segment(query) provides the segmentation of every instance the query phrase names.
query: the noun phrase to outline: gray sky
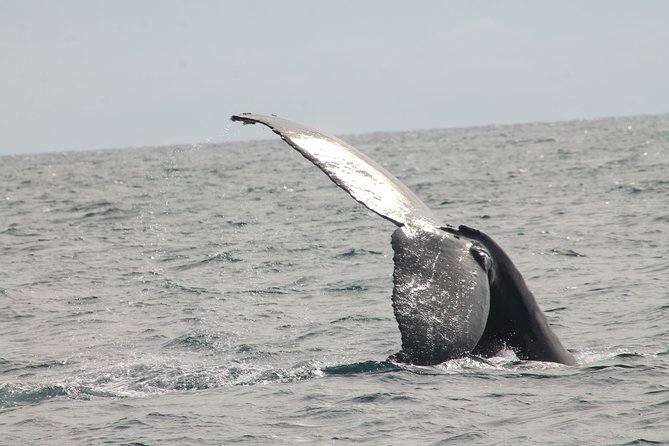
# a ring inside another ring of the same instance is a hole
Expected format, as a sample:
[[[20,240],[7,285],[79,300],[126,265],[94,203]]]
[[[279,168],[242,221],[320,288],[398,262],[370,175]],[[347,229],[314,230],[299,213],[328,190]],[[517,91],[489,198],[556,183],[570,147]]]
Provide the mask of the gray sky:
[[[228,123],[229,114],[240,112],[273,113],[312,125],[334,134],[538,121],[669,112],[669,0],[515,1],[283,1],[62,1],[0,0],[0,155],[6,154],[232,140],[253,137],[271,137],[269,132]]]

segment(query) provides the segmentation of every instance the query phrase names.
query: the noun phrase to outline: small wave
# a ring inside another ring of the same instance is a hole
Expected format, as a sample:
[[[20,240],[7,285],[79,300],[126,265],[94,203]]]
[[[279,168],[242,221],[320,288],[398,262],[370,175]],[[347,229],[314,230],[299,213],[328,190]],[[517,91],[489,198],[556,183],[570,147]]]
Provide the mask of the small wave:
[[[649,440],[643,438],[639,438],[623,444],[623,446],[641,445],[652,444],[667,444],[663,441],[659,441]]]
[[[597,371],[611,369],[632,369],[636,368],[636,366],[623,364],[613,364],[609,365],[590,365],[586,367],[588,370]]]
[[[186,293],[198,295],[205,294],[210,294],[211,292],[206,289],[198,287],[187,286],[170,280],[167,280],[164,285],[165,288],[170,289],[175,289]]]
[[[550,251],[555,255],[560,255],[570,257],[586,257],[586,255],[582,254],[571,249],[564,249],[554,248]]]
[[[363,249],[358,249],[352,248],[342,253],[337,255],[336,258],[346,258],[351,257],[369,255],[367,254],[376,255],[382,255],[382,253],[381,252]]]
[[[351,375],[369,373],[385,373],[385,372],[402,370],[401,366],[395,363],[388,361],[373,361],[369,361],[357,362],[356,363],[339,365],[324,367],[323,372],[328,375]]]
[[[252,289],[244,291],[245,293],[253,295],[263,295],[267,294],[274,295],[282,295],[287,294],[287,292],[278,287],[267,287],[269,288],[261,289]]]
[[[113,397],[117,395],[106,392],[96,391],[88,387],[53,384],[49,385],[29,384],[19,384],[5,383],[0,386],[0,408],[12,407],[21,405],[38,403],[42,401],[58,397],[66,397],[72,399],[88,399],[93,396],[102,397]]]
[[[96,296],[92,295],[93,296],[80,296],[74,297],[67,301],[68,304],[72,304],[77,305],[93,303],[98,301],[100,297]]]
[[[641,358],[645,356],[639,353],[633,352],[630,353],[624,352],[615,355],[616,358]]]
[[[563,311],[567,309],[567,307],[563,306],[559,307],[558,307],[546,309],[544,311],[545,313],[558,312]]]
[[[185,168],[181,167],[164,167],[163,170],[166,173],[175,173],[188,172],[190,169]]]
[[[189,263],[184,264],[176,267],[176,269],[181,270],[187,270],[199,267],[213,263],[223,262],[230,263],[234,263],[242,261],[242,260],[234,256],[228,252],[221,252],[208,255],[207,257],[201,260]]]
[[[19,237],[30,237],[39,236],[40,233],[29,231],[23,230],[17,223],[12,223],[4,230],[0,232],[0,234],[4,234]]]
[[[345,316],[334,320],[329,323],[332,324],[337,324],[343,322],[360,322],[379,321],[383,321],[386,319],[382,317],[375,317],[355,315],[348,315],[350,316]]]
[[[47,386],[43,387],[39,386],[34,387],[15,385],[6,383],[0,386],[0,407],[9,407],[29,403],[33,403],[59,396],[64,396],[68,395],[68,390],[62,386]]]
[[[220,341],[221,337],[217,335],[209,333],[198,333],[194,334],[185,334],[169,341],[163,345],[163,348],[185,348],[189,350],[214,350]]]
[[[115,205],[108,201],[104,201],[90,202],[92,203],[82,204],[76,205],[68,209],[67,212],[76,213],[87,211],[91,211],[96,209],[108,207],[112,207]]]
[[[573,353],[578,363],[583,370],[592,370],[596,371],[608,369],[632,369],[640,367],[648,367],[639,361],[645,358],[651,358],[662,355],[662,352],[654,353],[647,353],[632,351],[624,351],[619,348],[614,350],[586,350]]]
[[[111,207],[101,211],[95,212],[91,211],[84,214],[82,218],[86,219],[98,216],[107,217],[111,217],[115,218],[126,211],[116,207]]]
[[[36,370],[45,369],[64,366],[68,363],[65,361],[57,361],[53,360],[49,361],[31,362],[21,362],[11,361],[0,358],[0,372],[5,373],[16,372],[27,373],[31,373]]]
[[[351,292],[349,291],[358,292],[362,292],[367,291],[367,287],[364,286],[359,284],[347,284],[349,285],[345,285],[330,287],[326,288],[326,291],[331,292]]]

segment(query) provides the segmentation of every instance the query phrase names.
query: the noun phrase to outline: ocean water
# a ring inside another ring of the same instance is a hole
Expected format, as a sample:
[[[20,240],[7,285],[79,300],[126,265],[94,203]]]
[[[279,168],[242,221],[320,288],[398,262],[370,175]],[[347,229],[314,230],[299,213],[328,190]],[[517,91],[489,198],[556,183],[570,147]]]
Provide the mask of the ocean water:
[[[400,336],[391,308],[392,276],[391,224],[363,208],[302,157],[268,131],[266,141],[233,142],[245,129],[231,124],[229,141],[219,144],[0,157],[0,444],[124,444],[197,445],[260,444],[669,444],[669,114],[597,120],[358,135],[343,138],[386,167],[418,194],[444,223],[474,226],[490,234],[514,259],[564,345],[576,355],[578,366],[520,361],[509,351],[486,362],[463,358],[432,367],[386,364],[385,359],[400,348]]]

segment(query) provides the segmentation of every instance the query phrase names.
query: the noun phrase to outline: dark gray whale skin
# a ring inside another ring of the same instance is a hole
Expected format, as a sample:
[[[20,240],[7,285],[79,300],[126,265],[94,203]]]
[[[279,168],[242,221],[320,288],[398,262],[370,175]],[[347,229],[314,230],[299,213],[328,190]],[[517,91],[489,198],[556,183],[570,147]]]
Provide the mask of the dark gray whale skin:
[[[573,365],[577,362],[562,345],[548,323],[522,276],[509,257],[495,241],[483,232],[463,225],[458,227],[437,225],[428,207],[403,184],[375,162],[344,142],[312,128],[277,117],[244,113],[231,116],[232,120],[249,124],[260,123],[268,127],[325,173],[331,180],[364,206],[398,226],[391,238],[394,264],[392,305],[402,338],[402,350],[389,359],[419,365],[435,365],[451,359],[472,355],[491,357],[504,348],[511,348],[520,359],[552,362]]]
[[[492,260],[487,273],[490,287],[490,310],[484,333],[471,353],[487,357],[494,355],[506,346],[511,348],[520,359],[554,362],[570,365],[576,365],[575,359],[562,345],[560,341],[550,327],[534,296],[510,258],[495,241],[481,231],[462,225],[456,231],[447,227],[447,231],[456,233],[480,244]]]
[[[396,361],[424,365],[438,364],[448,360],[466,356],[476,347],[484,332],[489,315],[489,285],[487,269],[491,266],[484,253],[475,254],[470,251],[479,249],[462,237],[454,236],[440,229],[434,231],[414,230],[410,235],[402,228],[397,228],[392,235],[391,242],[394,253],[393,293],[392,298],[393,308],[402,336],[402,350],[390,358]]]

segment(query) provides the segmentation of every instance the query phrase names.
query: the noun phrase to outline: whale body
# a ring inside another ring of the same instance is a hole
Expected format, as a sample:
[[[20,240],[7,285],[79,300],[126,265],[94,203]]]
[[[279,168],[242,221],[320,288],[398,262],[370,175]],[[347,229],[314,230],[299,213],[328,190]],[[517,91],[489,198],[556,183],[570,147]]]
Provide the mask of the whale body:
[[[477,229],[464,226],[439,225],[431,210],[409,189],[385,169],[356,149],[339,139],[307,126],[278,117],[245,113],[231,116],[231,120],[251,124],[259,123],[268,127],[325,173],[329,178],[357,201],[375,213],[398,226],[391,236],[394,263],[392,305],[401,335],[402,348],[391,360],[420,365],[432,365],[469,355],[492,357],[504,348],[511,348],[520,359],[553,362],[572,365],[576,363],[572,355],[562,346],[521,275],[509,257],[493,239]]]

